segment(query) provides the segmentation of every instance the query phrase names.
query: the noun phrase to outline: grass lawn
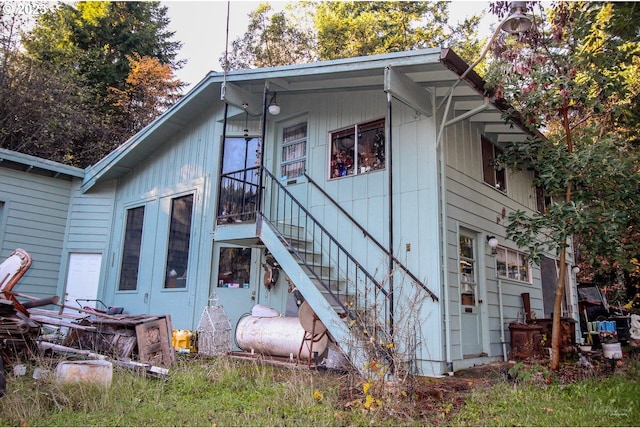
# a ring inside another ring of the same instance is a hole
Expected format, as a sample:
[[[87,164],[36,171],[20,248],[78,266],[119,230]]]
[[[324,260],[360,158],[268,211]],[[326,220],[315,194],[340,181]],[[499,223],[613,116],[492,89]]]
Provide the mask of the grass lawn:
[[[587,372],[570,362],[561,373],[551,373],[543,366],[520,365],[508,370],[487,369],[483,375],[475,378],[414,379],[398,385],[381,382],[366,382],[355,375],[310,371],[303,365],[296,368],[273,367],[257,361],[245,361],[228,358],[203,358],[191,356],[179,359],[166,380],[149,377],[126,369],[114,367],[112,386],[108,388],[87,384],[58,385],[50,378],[36,380],[30,375],[36,366],[28,366],[26,376],[14,377],[10,372],[7,377],[7,395],[0,399],[0,425],[10,426],[443,426],[637,426],[640,422],[640,362],[637,358],[624,360],[624,365],[607,374],[593,370]]]

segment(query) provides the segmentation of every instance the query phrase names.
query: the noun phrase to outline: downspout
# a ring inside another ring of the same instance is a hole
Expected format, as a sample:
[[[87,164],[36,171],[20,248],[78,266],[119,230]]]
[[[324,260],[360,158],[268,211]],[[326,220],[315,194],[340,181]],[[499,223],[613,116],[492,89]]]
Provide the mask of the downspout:
[[[505,363],[507,360],[506,341],[504,331],[504,323],[503,302],[502,285],[502,281],[498,276],[497,281],[499,303],[499,307],[500,329],[500,341],[502,346],[503,360]]]
[[[394,249],[393,222],[393,192],[392,155],[393,151],[392,147],[393,143],[392,136],[392,94],[387,91],[387,120],[385,121],[387,125],[387,138],[389,150],[388,151],[388,180],[389,202],[389,246],[388,250],[389,254],[388,266],[389,278],[389,321],[390,325],[389,329],[391,338],[393,337],[394,331],[394,284],[393,275],[394,263],[393,259]]]
[[[445,357],[448,375],[453,375],[453,363],[451,357],[451,343],[449,299],[449,287],[447,263],[447,247],[446,238],[447,234],[446,217],[446,205],[445,168],[444,149],[441,144],[443,132],[445,127],[445,121],[450,107],[453,91],[451,91],[448,97],[439,132],[437,138],[436,149],[439,153],[440,175],[440,212],[441,234],[440,241],[441,263],[443,275],[442,279],[443,287],[444,320],[445,336]]]

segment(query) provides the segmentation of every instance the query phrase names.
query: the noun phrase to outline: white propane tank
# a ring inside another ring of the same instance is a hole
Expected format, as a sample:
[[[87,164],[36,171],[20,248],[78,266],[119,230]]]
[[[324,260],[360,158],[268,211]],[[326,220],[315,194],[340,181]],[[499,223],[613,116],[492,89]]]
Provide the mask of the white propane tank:
[[[247,316],[239,321],[236,330],[236,343],[243,351],[283,357],[297,356],[303,342],[300,358],[308,359],[313,357],[312,353],[323,354],[328,347],[328,338],[326,334],[317,335],[314,341],[305,338],[305,332],[298,317],[263,317]]]

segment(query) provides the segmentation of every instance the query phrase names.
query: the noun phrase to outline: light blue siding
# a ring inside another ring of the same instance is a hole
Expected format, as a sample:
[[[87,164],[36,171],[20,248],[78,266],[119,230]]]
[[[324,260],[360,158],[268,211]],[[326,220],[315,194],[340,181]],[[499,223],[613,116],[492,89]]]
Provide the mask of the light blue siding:
[[[531,184],[532,177],[530,172],[508,172],[506,194],[493,188],[483,182],[481,144],[481,125],[467,121],[463,121],[446,129],[443,144],[446,156],[447,191],[446,195],[448,220],[447,225],[448,236],[447,267],[449,278],[449,293],[450,297],[452,354],[455,360],[462,358],[460,325],[459,320],[460,309],[458,279],[459,266],[457,262],[458,250],[456,238],[458,224],[483,235],[489,234],[498,237],[500,244],[509,248],[518,249],[515,244],[506,240],[502,210],[505,209],[507,213],[517,209],[534,209],[536,204],[534,189]],[[502,356],[502,344],[499,337],[502,328],[508,342],[508,323],[517,319],[518,313],[522,311],[521,293],[530,292],[532,309],[542,314],[542,298],[539,267],[532,266],[533,284],[527,284],[515,281],[502,280],[503,319],[504,325],[500,325],[499,291],[495,268],[495,258],[488,249],[485,242],[478,242],[479,254],[485,269],[480,276],[486,291],[485,298],[485,320],[488,324],[488,346],[489,356]]]
[[[1,250],[0,257],[5,258],[16,248],[22,248],[30,254],[33,260],[32,266],[14,290],[36,297],[47,297],[56,295],[67,218],[67,213],[72,184],[70,176],[62,176],[57,178],[0,167],[0,200],[3,204],[2,215],[2,229],[0,233]]]

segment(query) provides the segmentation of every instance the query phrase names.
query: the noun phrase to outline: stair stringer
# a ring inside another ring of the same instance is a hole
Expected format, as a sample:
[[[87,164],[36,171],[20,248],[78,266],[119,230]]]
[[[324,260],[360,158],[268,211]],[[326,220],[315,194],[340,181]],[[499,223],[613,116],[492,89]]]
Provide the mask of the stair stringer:
[[[358,370],[361,375],[366,377],[365,369],[367,360],[365,351],[363,346],[359,346],[360,342],[351,331],[344,320],[339,316],[295,258],[269,223],[262,220],[257,231],[258,236],[278,262],[284,272],[292,281],[318,317],[326,327],[331,337],[337,344],[354,367]]]

